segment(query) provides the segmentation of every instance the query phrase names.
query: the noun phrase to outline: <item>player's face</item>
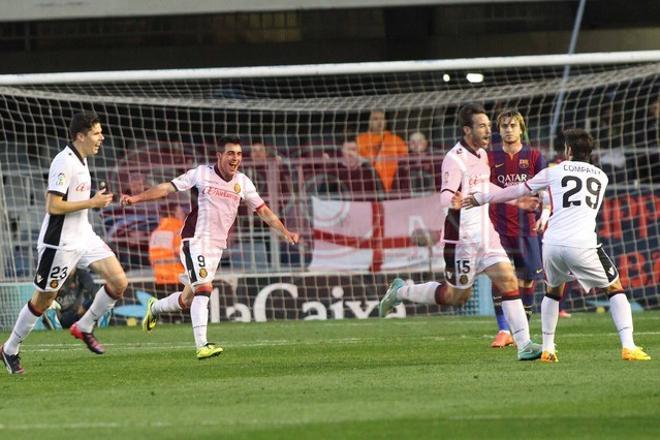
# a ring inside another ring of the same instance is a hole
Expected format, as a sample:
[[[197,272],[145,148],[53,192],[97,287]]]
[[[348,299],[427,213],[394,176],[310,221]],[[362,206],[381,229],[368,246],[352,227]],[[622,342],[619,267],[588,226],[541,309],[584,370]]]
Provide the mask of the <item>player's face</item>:
[[[103,142],[104,137],[102,133],[102,128],[100,123],[96,123],[85,133],[78,133],[77,138],[78,144],[82,151],[80,152],[86,156],[93,155],[97,154]]]
[[[242,161],[242,147],[238,144],[231,144],[229,143],[225,145],[223,153],[218,153],[219,167],[224,176],[231,178],[235,175]]]
[[[491,123],[487,115],[483,114],[475,114],[472,118],[472,126],[464,128],[465,139],[470,146],[474,148],[487,148],[490,142],[491,136]]]
[[[520,145],[522,138],[522,129],[517,118],[503,118],[499,126],[499,130],[502,140],[505,145]]]

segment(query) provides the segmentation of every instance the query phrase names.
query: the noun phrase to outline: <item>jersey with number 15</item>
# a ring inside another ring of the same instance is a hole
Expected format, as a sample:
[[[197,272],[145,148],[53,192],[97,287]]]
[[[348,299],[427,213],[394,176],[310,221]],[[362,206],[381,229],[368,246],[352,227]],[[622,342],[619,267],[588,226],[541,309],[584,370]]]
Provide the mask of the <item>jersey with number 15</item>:
[[[574,161],[564,161],[553,167],[544,169],[538,174],[524,184],[530,191],[536,191],[548,188],[551,196],[552,212],[548,222],[548,227],[543,237],[543,244],[582,248],[596,248],[598,244],[596,233],[596,219],[608,182],[608,178],[602,170],[595,166],[586,162]]]

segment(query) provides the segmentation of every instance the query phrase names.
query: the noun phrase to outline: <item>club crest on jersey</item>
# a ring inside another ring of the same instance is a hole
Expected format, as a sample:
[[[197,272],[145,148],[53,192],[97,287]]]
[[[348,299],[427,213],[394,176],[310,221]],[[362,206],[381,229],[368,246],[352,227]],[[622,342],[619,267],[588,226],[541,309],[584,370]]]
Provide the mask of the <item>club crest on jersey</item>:
[[[57,280],[52,280],[50,283],[50,287],[54,289],[58,287],[59,284]]]
[[[234,192],[236,193],[240,193],[241,189],[241,188],[240,184],[236,183],[234,186]]]
[[[527,159],[520,159],[519,162],[519,168],[524,169],[529,168],[529,160]]]
[[[59,173],[57,177],[57,181],[56,184],[59,185],[63,185],[65,180],[65,174],[63,173]]]
[[[199,272],[199,276],[202,278],[206,278],[208,274],[207,270],[204,268],[200,268]]]

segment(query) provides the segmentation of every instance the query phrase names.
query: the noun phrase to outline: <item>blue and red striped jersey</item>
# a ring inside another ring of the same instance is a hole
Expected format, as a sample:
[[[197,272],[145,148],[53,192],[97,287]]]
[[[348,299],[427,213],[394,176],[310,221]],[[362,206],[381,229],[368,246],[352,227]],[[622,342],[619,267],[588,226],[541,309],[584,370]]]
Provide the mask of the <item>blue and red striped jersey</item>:
[[[511,155],[504,152],[501,145],[492,147],[488,152],[488,157],[491,173],[491,182],[500,187],[506,187],[523,183],[530,179],[547,165],[540,151],[525,144],[518,153]],[[490,205],[490,218],[498,234],[510,236],[537,236],[534,226],[536,217],[535,213],[519,209],[515,206],[503,203]]]

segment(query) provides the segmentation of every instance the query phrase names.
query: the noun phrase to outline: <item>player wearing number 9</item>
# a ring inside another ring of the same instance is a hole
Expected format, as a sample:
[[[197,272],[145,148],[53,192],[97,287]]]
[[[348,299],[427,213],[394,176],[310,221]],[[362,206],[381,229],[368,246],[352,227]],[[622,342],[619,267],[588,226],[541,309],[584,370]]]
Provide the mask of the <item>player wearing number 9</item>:
[[[297,244],[300,234],[289,231],[257,193],[254,183],[239,170],[242,160],[242,148],[237,137],[222,137],[218,147],[216,163],[201,165],[170,181],[159,184],[137,195],[121,195],[121,205],[130,205],[163,198],[175,192],[191,190],[191,211],[187,216],[181,233],[182,243],[180,259],[187,272],[180,279],[185,286],[183,292],[175,292],[157,302],[154,297],[149,301],[142,328],[149,333],[156,326],[159,314],[180,311],[189,307],[190,311],[197,358],[201,360],[217,356],[223,352],[223,348],[207,341],[208,304],[213,282],[223,251],[226,247],[228,233],[238,213],[239,204],[243,202],[290,244]]]
[[[596,234],[596,219],[608,181],[607,175],[599,168],[589,163],[594,141],[590,134],[580,129],[569,129],[564,132],[565,142],[565,155],[568,159],[551,168],[546,168],[526,183],[486,194],[476,193],[463,199],[462,205],[467,208],[489,203],[505,202],[544,189],[550,189],[553,211],[543,238],[543,264],[547,282],[547,291],[541,306],[543,338],[543,353],[541,360],[557,362],[554,338],[559,310],[559,304],[565,283],[575,277],[586,291],[595,288],[609,297],[611,314],[621,340],[623,360],[650,360],[649,356],[634,343],[631,309],[616,268],[599,243]]]

